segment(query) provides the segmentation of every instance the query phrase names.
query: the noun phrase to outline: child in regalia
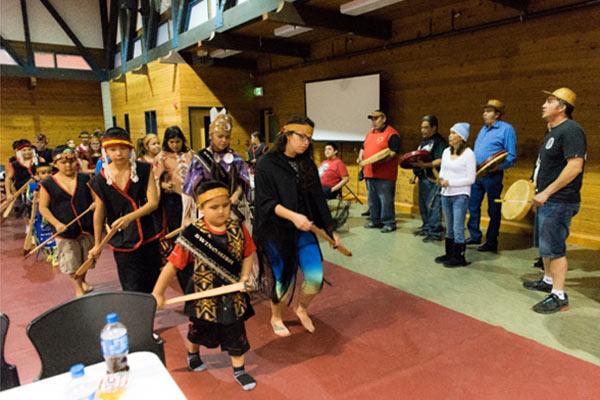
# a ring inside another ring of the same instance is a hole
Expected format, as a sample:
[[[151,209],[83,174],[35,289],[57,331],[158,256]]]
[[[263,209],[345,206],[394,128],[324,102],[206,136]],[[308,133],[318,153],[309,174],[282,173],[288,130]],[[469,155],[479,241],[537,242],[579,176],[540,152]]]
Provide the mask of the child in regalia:
[[[28,139],[20,139],[13,142],[12,146],[16,156],[11,157],[7,165],[5,188],[8,200],[12,201],[15,193],[34,176],[33,170],[39,161],[35,148]],[[29,216],[30,210],[26,203],[25,195],[23,194],[17,198],[13,208],[16,217],[19,218]]]
[[[112,248],[122,289],[126,291],[151,292],[160,273],[160,249],[159,238],[163,235],[162,216],[157,210],[159,199],[151,164],[138,161],[128,131],[118,127],[109,128],[103,135],[102,140],[103,165],[99,174],[92,178],[89,185],[93,192],[96,206],[94,212],[94,232],[95,246],[90,250],[89,257],[94,258],[98,257],[101,251],[100,244],[105,221],[114,229],[118,230],[109,242]]]
[[[31,209],[34,210],[33,203],[39,203],[39,194],[40,182],[52,175],[52,166],[45,162],[41,162],[33,169],[35,181],[30,183],[26,193],[27,201],[32,205]],[[33,238],[36,246],[50,238],[54,233],[54,228],[41,214],[38,207],[33,225]],[[55,267],[58,266],[56,240],[51,240],[45,245],[43,250],[47,261]]]
[[[93,289],[85,282],[85,275],[76,278],[75,273],[79,267],[88,258],[88,251],[93,247],[93,228],[92,213],[90,212],[68,227],[67,225],[90,207],[93,201],[91,192],[88,186],[89,175],[77,172],[78,161],[74,151],[66,145],[61,145],[54,149],[52,154],[54,167],[58,170],[55,174],[47,177],[41,182],[41,188],[39,198],[39,209],[42,216],[60,233],[56,240],[58,256],[58,265],[61,272],[70,276],[74,286],[76,296],[81,296]]]
[[[179,237],[166,265],[163,269],[153,292],[159,307],[165,303],[164,292],[178,271],[187,268],[193,268],[193,278],[188,281],[187,293],[195,293],[229,284],[248,281],[252,266],[252,257],[255,251],[255,246],[247,229],[240,221],[231,218],[231,203],[229,190],[225,184],[213,180],[199,184],[196,203],[202,213],[203,217],[187,227]],[[186,302],[185,311],[190,318],[187,347],[188,351],[188,367],[194,371],[204,371],[206,367],[199,355],[199,345],[211,348],[221,347],[221,351],[227,351],[231,359],[234,378],[245,390],[252,390],[256,385],[256,381],[244,369],[245,360],[244,355],[250,348],[245,329],[245,321],[254,314],[248,295],[243,291]]]

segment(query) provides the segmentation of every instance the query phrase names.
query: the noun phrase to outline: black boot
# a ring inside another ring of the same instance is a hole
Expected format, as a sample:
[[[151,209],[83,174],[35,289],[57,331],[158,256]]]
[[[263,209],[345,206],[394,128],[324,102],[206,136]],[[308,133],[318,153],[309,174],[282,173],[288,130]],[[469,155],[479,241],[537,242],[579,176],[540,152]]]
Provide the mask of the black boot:
[[[450,256],[453,244],[454,244],[453,238],[446,238],[445,241],[445,254],[441,256],[436,257],[434,261],[437,263],[442,264],[449,261],[450,260]]]
[[[452,251],[449,262],[444,263],[444,266],[450,268],[461,267],[465,266],[469,264],[465,259],[465,255],[466,245],[465,243],[454,243],[452,247]]]

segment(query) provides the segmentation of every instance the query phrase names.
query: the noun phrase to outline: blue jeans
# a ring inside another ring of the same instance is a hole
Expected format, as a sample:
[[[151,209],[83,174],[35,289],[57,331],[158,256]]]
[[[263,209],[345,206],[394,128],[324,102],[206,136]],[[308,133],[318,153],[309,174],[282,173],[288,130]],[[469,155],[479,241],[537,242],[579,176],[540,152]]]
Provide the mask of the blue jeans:
[[[368,203],[370,215],[369,218],[371,223],[378,225],[381,224],[394,227],[396,226],[395,217],[395,206],[394,202],[395,192],[395,181],[386,180],[374,178],[367,178],[368,199]]]
[[[497,245],[501,219],[501,203],[497,203],[493,200],[500,198],[503,187],[502,183],[503,177],[503,172],[497,172],[476,180],[471,189],[471,194],[468,207],[470,216],[468,226],[470,238],[476,241],[481,241],[482,237],[482,233],[480,229],[481,205],[484,197],[487,193],[488,208],[487,212],[490,219],[486,235],[486,242],[492,245]]]
[[[441,213],[440,187],[425,177],[419,177],[419,208],[423,222],[423,230],[425,234],[430,236],[441,237],[442,232]]]
[[[572,217],[576,215],[579,210],[580,203],[561,203],[547,201],[542,207],[537,208],[537,231],[539,243],[539,253],[541,257],[546,257],[553,259],[564,257],[566,254],[566,240],[569,235],[569,230]]]
[[[442,196],[441,200],[446,226],[446,233],[445,235],[446,239],[453,239],[455,243],[461,244],[465,243],[465,229],[464,227],[469,200],[469,196],[465,195],[458,195],[454,196]]]

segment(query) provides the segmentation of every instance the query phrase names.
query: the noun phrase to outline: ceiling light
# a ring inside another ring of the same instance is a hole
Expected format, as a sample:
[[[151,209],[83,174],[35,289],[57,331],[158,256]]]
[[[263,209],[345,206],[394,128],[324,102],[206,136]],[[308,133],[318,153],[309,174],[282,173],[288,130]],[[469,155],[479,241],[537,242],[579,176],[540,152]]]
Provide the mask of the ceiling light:
[[[274,29],[274,35],[280,37],[289,37],[304,33],[312,30],[312,28],[302,26],[292,25],[284,25]]]
[[[212,51],[209,53],[210,57],[215,58],[224,58],[238,54],[242,52],[242,51],[227,49],[219,49]]]
[[[370,12],[393,4],[402,2],[404,0],[354,0],[340,5],[340,13],[355,16]]]

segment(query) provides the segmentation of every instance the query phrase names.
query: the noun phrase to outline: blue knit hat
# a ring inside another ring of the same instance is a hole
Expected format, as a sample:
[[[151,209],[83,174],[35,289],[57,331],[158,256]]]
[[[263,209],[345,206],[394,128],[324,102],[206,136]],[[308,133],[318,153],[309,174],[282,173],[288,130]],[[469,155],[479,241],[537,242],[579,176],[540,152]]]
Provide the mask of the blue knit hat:
[[[454,132],[460,136],[466,143],[467,141],[469,136],[470,124],[465,122],[461,122],[454,124],[450,129],[450,131]]]

